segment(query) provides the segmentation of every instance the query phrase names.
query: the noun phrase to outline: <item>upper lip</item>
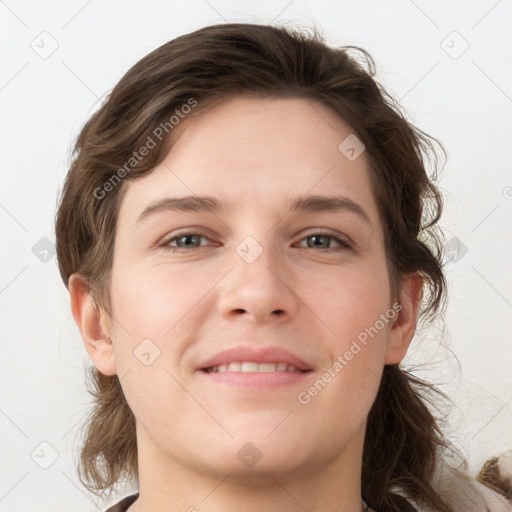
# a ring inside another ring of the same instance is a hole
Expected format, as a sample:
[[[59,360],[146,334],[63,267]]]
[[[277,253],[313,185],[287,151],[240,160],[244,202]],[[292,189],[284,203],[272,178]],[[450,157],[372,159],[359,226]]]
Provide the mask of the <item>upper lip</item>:
[[[234,362],[276,363],[284,363],[294,366],[298,369],[304,371],[312,370],[310,365],[289,351],[281,347],[275,346],[256,347],[252,346],[237,346],[219,352],[212,357],[200,364],[198,369],[203,370],[213,367]]]

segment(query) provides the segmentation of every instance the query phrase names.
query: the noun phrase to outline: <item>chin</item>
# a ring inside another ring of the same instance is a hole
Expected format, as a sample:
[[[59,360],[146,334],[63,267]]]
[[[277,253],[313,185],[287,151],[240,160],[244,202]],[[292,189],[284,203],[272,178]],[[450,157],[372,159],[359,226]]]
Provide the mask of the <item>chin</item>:
[[[236,453],[234,458],[231,453],[227,463],[224,459],[223,475],[230,474],[230,480],[246,484],[268,486],[269,480],[275,478],[283,482],[303,472],[308,472],[310,461],[305,460],[298,456],[296,446],[288,449],[282,449],[277,453],[266,448],[259,450],[258,446],[245,443]],[[213,462],[214,468],[219,469],[223,464],[218,460]]]
[[[210,451],[207,463],[224,474],[230,473],[233,478],[239,478],[245,481],[249,480],[254,483],[260,482],[268,485],[269,473],[274,476],[281,475],[284,479],[287,474],[293,474],[310,469],[314,453],[310,453],[304,443],[305,435],[292,435],[284,430],[280,436],[276,431],[272,432],[276,423],[270,429],[266,428],[262,430],[251,428],[234,435],[234,439],[215,442],[217,450]],[[314,440],[310,437],[311,441],[314,445]]]

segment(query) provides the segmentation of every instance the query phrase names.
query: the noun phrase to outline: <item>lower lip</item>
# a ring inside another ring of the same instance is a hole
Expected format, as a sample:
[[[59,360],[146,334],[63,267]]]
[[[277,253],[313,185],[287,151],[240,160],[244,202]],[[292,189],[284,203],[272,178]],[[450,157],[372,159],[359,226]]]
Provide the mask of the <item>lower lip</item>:
[[[227,371],[225,372],[207,372],[201,371],[199,372],[211,381],[241,387],[249,387],[272,388],[299,383],[303,383],[305,379],[310,378],[311,371],[303,372],[234,372]]]

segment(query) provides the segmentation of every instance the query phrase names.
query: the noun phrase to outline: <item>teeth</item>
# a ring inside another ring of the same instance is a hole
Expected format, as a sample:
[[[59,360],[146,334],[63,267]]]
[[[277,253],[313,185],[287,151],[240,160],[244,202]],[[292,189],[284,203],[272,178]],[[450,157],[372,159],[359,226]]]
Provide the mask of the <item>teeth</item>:
[[[257,363],[249,362],[243,362],[241,365],[241,367],[240,371],[243,372],[258,372],[259,368],[259,366]]]
[[[233,372],[276,372],[274,371],[283,372],[301,372],[295,366],[284,363],[266,363],[244,362],[230,362],[232,363],[216,366],[207,370],[210,372],[224,372],[228,371]]]

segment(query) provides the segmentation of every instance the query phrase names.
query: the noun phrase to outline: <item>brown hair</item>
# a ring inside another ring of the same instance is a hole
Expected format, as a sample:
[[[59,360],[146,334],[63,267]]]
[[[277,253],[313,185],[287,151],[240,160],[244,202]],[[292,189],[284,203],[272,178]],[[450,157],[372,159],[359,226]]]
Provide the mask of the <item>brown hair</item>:
[[[337,48],[328,47],[316,29],[313,33],[272,26],[245,24],[224,24],[206,27],[168,42],[142,59],[129,70],[115,87],[104,104],[86,123],[77,139],[70,170],[66,179],[56,221],[57,250],[60,272],[66,286],[71,274],[79,273],[89,285],[99,306],[109,310],[109,275],[112,263],[117,213],[125,189],[123,180],[133,180],[148,174],[167,154],[172,136],[171,116],[186,112],[184,105],[198,104],[197,110],[236,95],[282,98],[293,97],[319,101],[329,107],[348,123],[366,147],[373,187],[384,228],[386,254],[393,296],[397,298],[402,276],[419,272],[424,284],[421,318],[432,320],[444,307],[445,279],[441,264],[441,240],[436,226],[442,211],[442,198],[435,184],[438,161],[433,139],[407,121],[399,106],[374,79],[375,65],[370,55],[360,48],[348,46]],[[430,484],[439,448],[445,446],[438,424],[426,403],[428,394],[436,392],[434,388],[395,365],[387,365],[384,371],[378,395],[369,415],[363,456],[362,493],[368,504],[382,512],[398,510],[397,499],[392,490],[398,487],[413,499],[443,512],[452,510]],[[137,452],[134,416],[126,401],[118,376],[105,376],[92,367],[95,404],[87,421],[78,470],[82,483],[93,492],[110,489],[122,477],[138,477]],[[142,158],[133,160],[135,151],[154,140],[163,126],[167,136]]]

